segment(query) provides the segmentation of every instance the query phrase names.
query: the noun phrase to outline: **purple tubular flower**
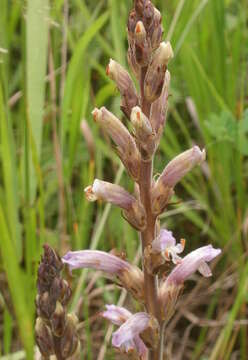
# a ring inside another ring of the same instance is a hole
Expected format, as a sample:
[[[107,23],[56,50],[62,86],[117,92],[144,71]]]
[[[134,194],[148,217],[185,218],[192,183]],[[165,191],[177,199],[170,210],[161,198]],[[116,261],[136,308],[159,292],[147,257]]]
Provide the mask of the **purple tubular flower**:
[[[182,153],[174,158],[165,168],[163,172],[157,181],[157,183],[161,182],[168,187],[172,188],[195,166],[201,164],[205,160],[206,156],[205,150],[201,151],[198,146],[194,146],[194,147]]]
[[[133,206],[131,205],[137,201],[131,194],[121,187],[121,186],[104,181],[95,179],[93,185],[89,186],[85,189],[85,193],[88,200],[91,201],[101,200],[109,202],[125,210],[128,210]]]
[[[134,227],[139,230],[141,230],[145,227],[146,223],[146,216],[142,204],[133,196],[121,187],[115,184],[110,183],[96,179],[93,184],[93,186],[88,186],[85,190],[86,197],[90,201],[96,201],[97,199],[109,202],[123,209],[123,215],[128,222]]]
[[[96,109],[92,112],[94,119],[110,136],[117,147],[117,152],[121,160],[131,176],[132,176],[135,181],[139,178],[140,166],[140,154],[135,142],[128,130],[116,116],[110,112],[104,107],[100,109]]]
[[[81,251],[71,251],[66,254],[62,259],[63,263],[69,266],[70,270],[82,268],[90,268],[104,271],[111,274],[117,274],[122,271],[130,269],[131,265],[127,262],[114,255],[102,251],[94,250],[83,250]]]
[[[129,74],[120,64],[115,61],[111,59],[107,67],[106,72],[109,77],[115,82],[121,94],[122,98],[122,103],[121,108],[124,113],[128,118],[130,117],[131,109],[138,104],[138,99],[136,90],[132,80]]]
[[[181,238],[181,242],[178,244],[176,244],[176,240],[173,236],[172,232],[165,229],[161,229],[160,234],[153,241],[151,245],[152,245],[152,252],[155,253],[161,253],[164,258],[166,261],[170,261],[172,259],[173,264],[177,264],[181,262],[181,258],[177,255],[183,252],[185,245],[185,240]]]
[[[144,276],[142,271],[137,267],[131,264],[112,254],[101,251],[95,250],[83,250],[81,251],[76,251],[68,252],[62,259],[63,263],[69,266],[70,270],[82,268],[89,268],[103,271],[112,275],[116,275],[118,278],[122,286],[126,288],[135,298],[142,302],[144,301]]]
[[[173,194],[173,189],[176,184],[195,166],[201,164],[205,160],[206,154],[204,149],[202,152],[198,146],[194,146],[193,148],[182,153],[176,157],[167,165],[158,179],[154,185],[152,191],[152,206],[154,214],[159,214],[163,212],[169,200]]]
[[[180,264],[175,267],[168,277],[165,283],[167,285],[178,285],[183,284],[183,282],[195,272],[198,270],[204,277],[208,277],[212,276],[211,270],[207,264],[221,253],[221,249],[214,249],[211,245],[207,245],[199,248],[193,251],[183,258]]]
[[[143,332],[149,325],[150,317],[147,313],[141,312],[130,316],[120,327],[117,331],[113,333],[112,340],[112,346],[119,348],[125,352],[136,351],[141,358],[144,360],[147,352],[147,349],[143,342],[139,336],[139,334]]]

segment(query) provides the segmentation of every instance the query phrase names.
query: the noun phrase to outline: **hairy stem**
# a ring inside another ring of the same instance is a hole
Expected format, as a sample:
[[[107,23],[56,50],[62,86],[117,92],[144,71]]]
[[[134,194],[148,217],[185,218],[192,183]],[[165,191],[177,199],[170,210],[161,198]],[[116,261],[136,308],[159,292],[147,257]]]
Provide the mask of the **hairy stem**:
[[[147,160],[143,160],[141,163],[141,169],[139,185],[140,191],[140,198],[146,212],[147,221],[147,225],[145,230],[141,234],[142,245],[143,253],[146,246],[150,244],[153,240],[155,236],[156,222],[156,216],[152,213],[151,200],[151,190],[153,171],[153,158]],[[145,298],[145,302],[147,311],[159,320],[158,307],[158,293],[157,276],[150,275],[144,267]],[[140,86],[141,102],[141,107],[144,114],[149,118],[150,112],[150,103],[145,100],[144,93],[144,81],[147,68],[143,67],[141,70]],[[160,351],[158,348],[156,351],[150,350],[148,358],[151,360],[160,360]]]

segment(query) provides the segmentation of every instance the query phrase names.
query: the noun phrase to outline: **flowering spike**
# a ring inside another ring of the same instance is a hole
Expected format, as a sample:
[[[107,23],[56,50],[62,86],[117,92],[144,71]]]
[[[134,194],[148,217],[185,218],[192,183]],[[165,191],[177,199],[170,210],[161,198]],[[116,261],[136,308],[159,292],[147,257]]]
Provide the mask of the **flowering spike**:
[[[131,109],[138,104],[138,99],[135,87],[131,78],[129,74],[120,64],[115,61],[111,59],[107,67],[106,72],[109,77],[115,82],[119,90],[122,97],[122,103],[121,108],[124,113],[128,118],[130,117]]]
[[[151,103],[155,101],[156,99],[160,97],[162,90],[164,82],[164,78],[168,63],[173,56],[173,51],[170,42],[162,42],[157,50],[156,50],[152,60],[148,68],[145,79],[145,87],[144,85],[145,95],[146,99]]]
[[[101,200],[106,201],[118,206],[124,210],[123,215],[132,226],[138,229],[143,229],[146,224],[146,219],[144,209],[140,202],[133,196],[121,187],[118,185],[110,183],[96,179],[93,184],[93,186],[89,186],[85,188],[85,192],[86,196],[89,201]]]
[[[132,177],[136,180],[139,178],[140,166],[140,154],[133,138],[125,126],[121,123],[122,122],[104,107],[100,109],[95,108],[92,113],[95,121],[99,123],[102,128],[107,131],[110,136],[114,142],[117,146],[117,151],[119,156],[129,172]]]

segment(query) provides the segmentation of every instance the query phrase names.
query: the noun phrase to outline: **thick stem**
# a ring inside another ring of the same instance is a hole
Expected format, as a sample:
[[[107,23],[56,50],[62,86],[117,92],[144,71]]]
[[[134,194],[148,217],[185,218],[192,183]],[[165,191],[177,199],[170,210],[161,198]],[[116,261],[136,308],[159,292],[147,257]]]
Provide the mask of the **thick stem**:
[[[141,163],[141,169],[139,185],[140,191],[140,198],[146,212],[147,221],[147,225],[145,230],[141,234],[142,245],[143,253],[146,246],[150,244],[153,240],[155,236],[156,220],[156,216],[152,213],[151,200],[151,190],[153,170],[153,158],[147,161],[143,160]],[[145,300],[146,307],[147,311],[159,320],[158,305],[158,292],[157,277],[152,275],[147,272],[146,268],[144,268]],[[144,114],[149,118],[150,112],[150,103],[145,100],[144,93],[144,81],[147,68],[142,68],[141,73],[140,81],[141,103],[141,107]],[[156,351],[149,351],[149,360],[160,360],[160,352],[158,348]]]

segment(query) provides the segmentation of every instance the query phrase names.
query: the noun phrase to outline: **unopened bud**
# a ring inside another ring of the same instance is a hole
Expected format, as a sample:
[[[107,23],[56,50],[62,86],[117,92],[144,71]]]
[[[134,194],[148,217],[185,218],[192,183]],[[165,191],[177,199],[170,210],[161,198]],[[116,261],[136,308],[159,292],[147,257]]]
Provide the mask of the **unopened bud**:
[[[63,335],[65,328],[65,311],[63,307],[59,301],[57,301],[56,306],[55,312],[53,314],[50,321],[51,323],[52,330],[55,336],[60,337]]]
[[[144,275],[143,273],[138,267],[134,266],[129,266],[131,267],[127,269],[123,269],[118,275],[119,280],[120,278],[121,285],[127,289],[132,295],[134,298],[143,303],[144,303]]]
[[[37,318],[35,326],[35,331],[36,341],[39,347],[41,354],[45,357],[49,357],[49,356],[54,354],[54,346],[52,334],[50,329],[41,318]]]
[[[168,70],[167,70],[165,74],[163,88],[162,87],[162,92],[159,98],[155,101],[153,103],[151,107],[151,111],[150,118],[151,125],[156,135],[157,146],[158,144],[163,131],[166,119],[166,114],[168,107],[169,90],[170,82],[170,74]]]
[[[162,17],[160,12],[156,7],[154,10],[154,18],[152,32],[151,37],[151,41],[152,49],[154,50],[158,48],[162,39],[163,31],[162,21]]]
[[[117,152],[119,156],[130,175],[135,180],[139,180],[140,168],[140,154],[138,149],[133,138],[125,126],[121,123],[122,122],[104,107],[100,109],[95,109],[92,113],[95,121],[99,123],[102,128],[106,130],[114,142],[117,146]]]
[[[160,337],[160,327],[158,322],[156,318],[151,316],[150,317],[149,322],[146,329],[140,334],[141,339],[143,340],[145,344],[148,348],[155,349],[157,348]]]
[[[142,149],[144,150],[147,155],[152,155],[155,146],[154,141],[154,133],[151,125],[149,120],[141,110],[140,107],[137,106],[132,109],[131,117],[131,121],[133,125],[135,130],[135,134],[137,141]]]
[[[173,189],[178,182],[195,166],[201,164],[205,160],[206,154],[204,149],[202,152],[198,146],[194,146],[193,148],[182,153],[173,159],[165,168],[153,187],[152,192],[152,201],[153,211],[156,213],[161,213],[164,209],[169,199],[173,193]]]
[[[145,3],[143,12],[144,24],[147,30],[151,27],[153,21],[154,15],[154,7],[150,0],[146,0]]]
[[[48,319],[50,318],[55,309],[56,303],[57,302],[50,298],[49,294],[47,291],[37,297],[36,305],[40,315],[45,318]]]
[[[164,82],[164,78],[168,63],[173,56],[173,51],[170,42],[163,42],[155,52],[154,56],[148,68],[145,79],[145,87],[144,87],[146,99],[150,102],[154,102],[161,94]]]
[[[134,3],[135,10],[139,16],[142,16],[143,14],[145,3],[148,1],[146,0],[135,0]]]
[[[66,327],[62,338],[60,343],[61,351],[63,358],[67,358],[72,356],[76,351],[78,347],[79,343],[79,339],[78,339],[76,326],[77,322],[76,317],[70,314],[68,315],[67,316],[66,323]]]
[[[52,284],[50,291],[50,297],[54,300],[55,304],[57,300],[59,300],[63,306],[67,305],[70,299],[71,295],[71,290],[69,285],[67,281],[61,278],[55,278]]]
[[[120,64],[115,61],[111,59],[107,67],[106,72],[109,77],[115,82],[119,90],[122,97],[122,101],[121,108],[124,113],[128,118],[130,117],[131,109],[138,103],[138,99],[135,87],[131,78],[129,74]]]
[[[151,53],[151,49],[150,42],[148,42],[147,37],[146,31],[142,21],[138,21],[136,25],[134,34],[135,44],[135,54],[136,62],[141,66],[147,66],[150,61]]]
[[[109,202],[123,209],[123,214],[129,223],[136,228],[141,229],[145,227],[146,223],[145,212],[142,205],[129,193],[124,189],[118,185],[110,183],[96,179],[93,184],[93,186],[90,186],[85,189],[85,193],[88,200],[91,201],[101,200]]]
[[[137,106],[132,109],[131,117],[131,121],[136,131],[136,134],[139,138],[145,136],[151,136],[153,133],[153,131],[149,120],[145,115],[140,108],[140,107]]]
[[[137,15],[135,10],[133,8],[129,14],[127,27],[128,33],[128,34],[132,39],[135,29],[135,28],[137,21]]]

